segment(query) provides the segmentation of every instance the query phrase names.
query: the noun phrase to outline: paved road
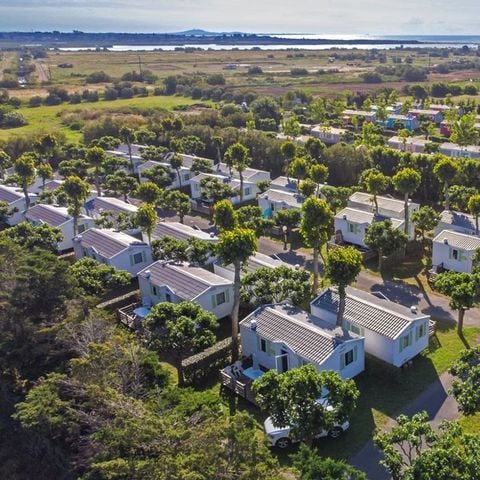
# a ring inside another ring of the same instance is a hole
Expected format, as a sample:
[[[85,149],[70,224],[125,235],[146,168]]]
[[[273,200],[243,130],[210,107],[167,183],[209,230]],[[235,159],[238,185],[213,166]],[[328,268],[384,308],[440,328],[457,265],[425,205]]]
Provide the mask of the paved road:
[[[443,420],[454,420],[458,415],[457,403],[453,397],[447,393],[451,386],[452,378],[448,373],[444,373],[440,377],[412,402],[399,412],[410,416],[419,411],[427,411],[430,418],[430,422],[434,428],[438,427]],[[348,461],[361,471],[365,472],[370,480],[390,480],[391,477],[384,467],[379,463],[382,458],[381,452],[376,447],[371,440],[353,457]],[[390,421],[385,430],[389,430],[394,426],[395,421]]]

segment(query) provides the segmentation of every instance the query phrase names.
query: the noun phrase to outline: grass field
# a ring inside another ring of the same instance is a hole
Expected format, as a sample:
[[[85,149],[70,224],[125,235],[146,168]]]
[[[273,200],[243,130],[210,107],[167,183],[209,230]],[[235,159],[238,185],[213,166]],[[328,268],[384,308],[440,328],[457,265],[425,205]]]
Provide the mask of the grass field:
[[[28,120],[28,125],[19,128],[9,129],[0,129],[0,140],[6,139],[12,135],[19,135],[43,133],[59,130],[65,134],[69,140],[73,141],[81,139],[81,132],[72,130],[63,124],[59,114],[63,112],[83,110],[89,110],[115,112],[122,108],[139,109],[156,109],[173,110],[184,105],[191,105],[199,103],[189,98],[174,96],[151,96],[149,97],[141,97],[129,99],[121,99],[113,101],[102,101],[91,103],[84,103],[77,105],[66,104],[55,106],[43,106],[34,108],[24,107],[18,110]]]

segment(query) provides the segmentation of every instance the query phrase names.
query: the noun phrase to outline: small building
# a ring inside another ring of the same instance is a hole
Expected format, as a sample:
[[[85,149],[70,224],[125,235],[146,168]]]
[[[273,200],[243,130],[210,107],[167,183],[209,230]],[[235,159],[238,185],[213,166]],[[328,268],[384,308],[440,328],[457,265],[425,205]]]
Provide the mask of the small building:
[[[279,176],[271,181],[269,187],[272,189],[285,191],[292,192],[297,192],[297,183],[295,179],[284,176]]]
[[[378,358],[396,367],[402,366],[428,347],[429,339],[429,327],[430,317],[422,313],[417,313],[416,307],[409,308],[367,292],[362,291],[348,286],[343,323],[344,329],[365,338],[365,352]],[[332,287],[328,287],[311,303],[311,311],[313,315],[335,326],[339,302],[338,291]]]
[[[259,208],[261,209],[262,213],[265,218],[273,218],[278,211],[301,208],[305,198],[303,195],[297,193],[278,190],[270,188],[264,193],[259,195],[257,200]]]
[[[439,152],[445,155],[452,157],[477,158],[480,158],[480,146],[475,145],[461,146],[450,142],[446,142],[441,144],[439,148]]]
[[[311,135],[321,140],[324,144],[330,145],[342,142],[347,131],[346,129],[341,128],[337,128],[326,125],[314,125],[311,130]]]
[[[73,248],[73,241],[74,233],[73,218],[68,212],[68,208],[53,205],[43,204],[36,204],[25,212],[25,219],[35,226],[46,224],[61,230],[63,238],[58,244],[58,251],[62,252]],[[88,216],[80,215],[77,220],[78,224],[78,234],[91,228],[95,225],[94,219]]]
[[[473,236],[477,235],[475,218],[471,215],[466,213],[448,210],[444,210],[441,214],[439,222],[434,231],[435,237],[445,230],[449,230]]]
[[[114,222],[120,215],[124,217],[133,219],[138,210],[137,206],[114,197],[100,196],[92,199],[86,202],[85,207],[87,214],[96,220],[102,219],[102,214],[109,212],[111,215]],[[140,229],[131,225],[130,227],[125,230],[126,233],[137,236],[140,234]],[[119,225],[115,225],[115,228],[120,229]]]
[[[394,129],[399,124],[401,124],[403,128],[412,131],[418,130],[420,125],[418,120],[415,116],[409,115],[392,114],[387,117],[387,119],[382,123],[385,128],[390,129]]]
[[[345,109],[342,114],[342,118],[345,125],[351,125],[353,116],[361,119],[366,122],[370,122],[374,123],[376,120],[376,112],[372,111],[365,111],[349,109]]]
[[[242,269],[241,274],[242,278],[246,274],[255,272],[260,268],[267,268],[272,269],[285,266],[293,268],[291,265],[284,262],[279,259],[276,259],[256,251],[255,254],[250,257]],[[233,265],[224,265],[216,261],[213,266],[216,274],[233,281],[234,279],[234,269]]]
[[[430,142],[423,137],[409,137],[404,139],[397,136],[393,136],[387,142],[389,147],[397,150],[404,151],[412,153],[424,153],[426,145]]]
[[[242,351],[243,357],[251,357],[253,362],[253,371],[258,372],[258,376],[269,370],[275,370],[280,373],[308,364],[313,364],[318,371],[332,370],[338,373],[344,379],[353,377],[364,371],[364,339],[357,335],[324,321],[318,317],[292,306],[283,304],[261,306],[240,322],[240,328]]]
[[[408,114],[417,117],[425,117],[429,119],[429,120],[437,125],[441,123],[443,119],[443,115],[440,111],[432,109],[412,109],[410,110],[409,110]]]
[[[480,247],[480,237],[476,235],[470,235],[450,230],[443,230],[433,239],[432,246],[432,271],[438,271],[441,269],[450,270],[463,273],[471,273],[476,252]]]
[[[197,303],[205,310],[214,314],[218,320],[230,315],[233,308],[233,281],[227,279],[202,268],[192,266],[185,263],[176,263],[157,261],[138,273],[138,277],[143,306],[148,308],[161,302],[179,303],[183,301],[189,301]]]
[[[152,233],[152,240],[159,239],[165,237],[170,237],[179,240],[184,240],[186,241],[196,239],[206,241],[210,243],[217,243],[219,239],[213,233],[209,233],[197,228],[177,222],[165,222],[158,222]]]
[[[92,228],[73,238],[73,245],[76,258],[90,257],[100,262],[114,267],[118,269],[128,271],[132,276],[136,276],[139,271],[143,269],[153,261],[151,247],[146,243],[125,233],[120,232],[109,229],[104,229]]]
[[[8,206],[11,213],[6,221],[7,224],[11,226],[15,225],[23,221],[26,208],[26,203],[24,194],[21,188],[12,186],[0,185],[0,202],[5,202]],[[34,205],[38,200],[38,195],[32,193],[28,193],[30,201],[30,207]]]

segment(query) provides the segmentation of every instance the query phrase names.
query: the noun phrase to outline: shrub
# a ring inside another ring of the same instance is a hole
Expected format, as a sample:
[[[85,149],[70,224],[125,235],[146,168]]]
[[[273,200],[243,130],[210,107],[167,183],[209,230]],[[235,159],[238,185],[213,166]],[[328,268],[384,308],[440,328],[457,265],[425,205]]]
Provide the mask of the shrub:
[[[248,74],[251,75],[262,75],[263,73],[263,69],[259,66],[251,66],[248,70]]]
[[[380,74],[379,73],[371,72],[367,72],[360,75],[365,83],[382,83],[382,78]]]
[[[111,77],[103,71],[97,71],[99,72],[94,72],[90,74],[86,77],[86,83],[94,84],[95,83],[102,83],[111,82]]]
[[[104,93],[104,98],[109,101],[116,100],[118,97],[118,91],[112,88],[107,88]]]
[[[309,73],[307,69],[303,68],[293,68],[290,70],[290,74],[293,76],[307,76]]]
[[[38,96],[34,96],[29,99],[29,106],[32,107],[38,107],[42,105],[43,101],[42,97]]]

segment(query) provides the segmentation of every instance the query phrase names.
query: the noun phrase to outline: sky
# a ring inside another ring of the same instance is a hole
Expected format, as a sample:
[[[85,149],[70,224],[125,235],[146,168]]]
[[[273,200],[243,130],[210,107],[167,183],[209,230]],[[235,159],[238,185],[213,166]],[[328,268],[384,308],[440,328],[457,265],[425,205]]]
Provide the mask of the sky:
[[[42,30],[53,30],[70,31],[74,29],[87,31],[171,32],[197,28],[213,31],[236,31],[266,33],[309,33],[351,35],[413,34],[480,35],[480,0],[297,0],[293,1],[281,0],[0,0],[0,30],[6,31],[17,30],[29,31]]]

